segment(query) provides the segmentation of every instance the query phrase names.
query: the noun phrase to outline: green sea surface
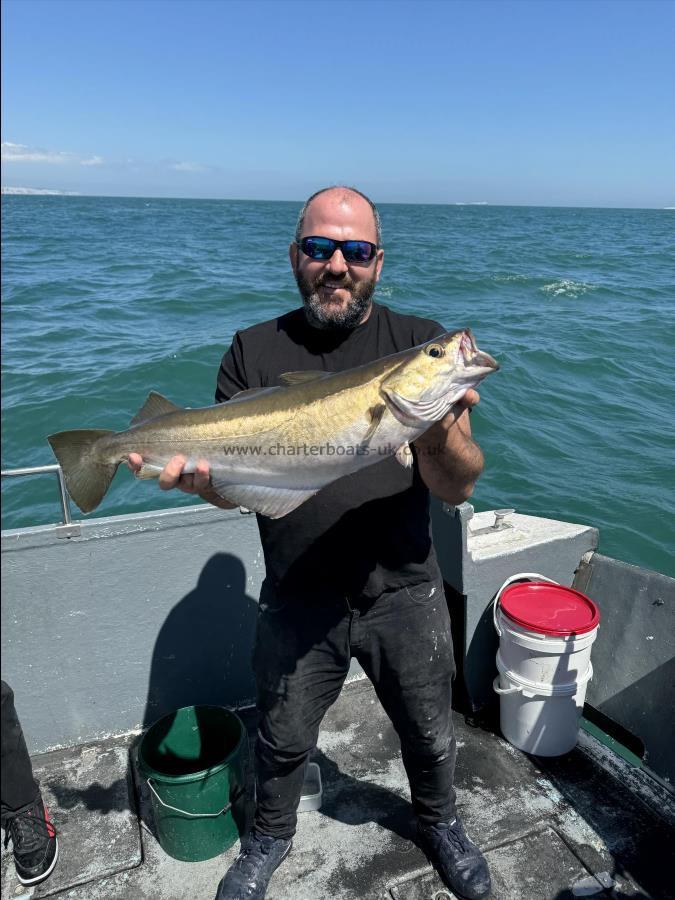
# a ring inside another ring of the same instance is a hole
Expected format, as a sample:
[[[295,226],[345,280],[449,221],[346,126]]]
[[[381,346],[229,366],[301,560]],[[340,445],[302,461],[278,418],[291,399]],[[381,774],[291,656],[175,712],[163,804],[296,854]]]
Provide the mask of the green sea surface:
[[[602,553],[672,575],[675,569],[675,211],[391,204],[381,206],[386,265],[375,298],[397,310],[436,318],[449,328],[471,326],[481,347],[497,357],[503,368],[481,385],[481,401],[472,418],[475,436],[486,453],[486,467],[471,501],[478,510],[511,507],[525,513],[598,526]],[[212,404],[218,364],[235,331],[300,305],[287,254],[300,203],[5,195],[2,202],[3,370],[2,469],[53,463],[48,433],[78,427],[125,429],[151,388],[190,407]],[[60,510],[54,475],[2,479],[3,529],[58,522]],[[193,496],[160,492],[154,482],[138,482],[122,469],[94,517],[195,503]]]

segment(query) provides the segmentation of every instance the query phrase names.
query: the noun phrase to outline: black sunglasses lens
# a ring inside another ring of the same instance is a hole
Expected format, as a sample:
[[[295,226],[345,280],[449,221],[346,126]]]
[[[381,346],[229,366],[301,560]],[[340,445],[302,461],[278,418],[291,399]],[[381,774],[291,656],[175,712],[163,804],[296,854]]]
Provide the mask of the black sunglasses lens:
[[[345,259],[349,262],[355,262],[364,263],[370,261],[376,252],[375,246],[369,242],[356,240],[343,242],[342,251]]]
[[[325,260],[330,259],[336,248],[335,242],[328,238],[314,237],[304,238],[301,242],[301,249],[306,255],[315,260]]]
[[[304,254],[315,260],[324,261],[329,260],[339,246],[346,261],[350,263],[367,263],[375,256],[377,249],[375,245],[367,241],[349,240],[342,242],[323,237],[313,236],[304,238],[300,242],[300,246]]]

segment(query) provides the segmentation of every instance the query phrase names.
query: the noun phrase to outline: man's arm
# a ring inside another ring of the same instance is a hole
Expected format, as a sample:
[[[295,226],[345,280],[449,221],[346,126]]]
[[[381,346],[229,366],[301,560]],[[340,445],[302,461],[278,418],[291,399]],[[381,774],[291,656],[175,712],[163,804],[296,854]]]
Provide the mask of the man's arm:
[[[478,403],[480,398],[476,391],[470,390],[460,402],[454,406],[446,416],[430,428],[414,442],[420,475],[431,492],[441,500],[454,505],[464,502],[471,496],[474,486],[484,467],[484,459],[481,448],[472,440],[469,409]]]

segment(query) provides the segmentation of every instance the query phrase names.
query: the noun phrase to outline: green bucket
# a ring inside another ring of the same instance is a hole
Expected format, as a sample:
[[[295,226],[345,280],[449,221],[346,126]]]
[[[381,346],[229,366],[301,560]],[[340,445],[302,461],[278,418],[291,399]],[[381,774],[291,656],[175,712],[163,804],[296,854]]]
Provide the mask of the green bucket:
[[[141,739],[139,750],[139,769],[151,792],[153,812],[159,843],[163,850],[173,858],[184,861],[203,861],[219,855],[234,844],[240,833],[237,823],[243,820],[248,743],[245,727],[236,714],[222,707],[214,706],[189,706],[167,715],[151,726]]]

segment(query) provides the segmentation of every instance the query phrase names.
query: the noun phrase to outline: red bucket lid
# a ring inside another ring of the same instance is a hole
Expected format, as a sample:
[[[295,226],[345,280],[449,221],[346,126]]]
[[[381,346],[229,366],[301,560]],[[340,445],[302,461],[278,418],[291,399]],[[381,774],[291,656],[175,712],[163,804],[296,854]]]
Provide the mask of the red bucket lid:
[[[560,585],[543,582],[527,582],[510,585],[501,596],[499,602],[505,615],[523,628],[547,635],[562,636],[587,633],[595,628],[599,621],[599,609],[591,599],[576,590]]]

